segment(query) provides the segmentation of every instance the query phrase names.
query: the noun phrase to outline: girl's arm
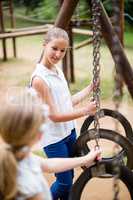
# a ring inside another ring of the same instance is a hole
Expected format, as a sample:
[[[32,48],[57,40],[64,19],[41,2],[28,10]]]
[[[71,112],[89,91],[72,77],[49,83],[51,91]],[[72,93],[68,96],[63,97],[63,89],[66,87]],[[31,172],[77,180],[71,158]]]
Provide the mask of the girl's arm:
[[[32,83],[32,87],[36,90],[39,96],[43,101],[44,103],[48,104],[49,108],[49,117],[52,121],[57,122],[63,122],[72,120],[86,115],[94,115],[96,111],[96,103],[94,102],[88,102],[84,107],[80,108],[68,113],[62,113],[58,112],[55,105],[52,97],[51,92],[48,86],[44,82],[44,81],[37,77],[35,77]]]
[[[73,106],[77,105],[79,103],[88,96],[90,96],[88,95],[92,92],[93,88],[93,83],[91,83],[91,84],[84,88],[84,89],[77,93],[72,96],[72,100]]]
[[[89,167],[93,164],[94,164],[96,158],[97,158],[101,159],[100,158],[101,151],[99,149],[95,150],[97,149],[93,149],[86,155],[81,157],[69,158],[52,158],[46,159],[42,161],[42,170],[44,170],[44,172],[52,173],[54,172],[56,173],[61,172],[72,169],[76,167],[84,166]]]

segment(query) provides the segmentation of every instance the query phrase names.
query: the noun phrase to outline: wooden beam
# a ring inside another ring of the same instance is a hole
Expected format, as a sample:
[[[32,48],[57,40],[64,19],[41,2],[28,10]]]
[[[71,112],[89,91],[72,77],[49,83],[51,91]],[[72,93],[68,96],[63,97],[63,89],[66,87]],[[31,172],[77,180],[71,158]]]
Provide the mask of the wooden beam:
[[[124,0],[112,0],[113,14],[112,21],[111,19],[112,23],[112,24],[114,28],[114,29],[118,36],[120,40],[122,45],[124,44],[124,13],[123,15],[124,11]]]
[[[123,78],[127,86],[129,92],[132,98],[133,98],[133,70],[127,58],[123,48],[119,39],[113,28],[108,16],[101,2],[100,5],[102,12],[101,20],[102,30],[103,35],[106,42],[109,48],[115,63],[116,68],[118,68],[117,71],[119,71]],[[115,53],[117,51],[119,51],[120,57],[120,59],[119,60]],[[117,46],[117,50],[116,48]]]
[[[60,10],[56,20],[55,22],[55,26],[65,29],[67,28],[70,22],[70,20],[73,14],[77,4],[79,0],[64,0],[63,2]]]
[[[92,40],[88,39],[86,40],[85,40],[74,46],[75,51],[76,50],[85,46],[93,43],[93,40],[91,39]]]
[[[71,60],[69,58],[69,54],[68,50],[67,50],[65,55],[62,61],[62,66],[63,72],[68,83],[69,83],[69,77],[68,70],[69,72],[68,67],[70,62],[67,62]],[[58,0],[59,4],[59,8],[60,10],[62,5],[64,0]]]
[[[92,26],[92,20],[90,19],[78,19],[80,20],[71,19],[71,25],[74,27],[80,27],[78,26],[82,27],[80,26],[85,27],[87,27],[90,26],[88,27]]]
[[[112,9],[113,17],[111,18],[112,20],[112,24],[114,28],[115,33],[117,34],[122,45],[123,47],[124,43],[124,13],[124,0],[112,0]],[[115,108],[118,109],[123,96],[123,88],[124,84],[122,75],[119,73],[118,68],[119,67],[115,67],[114,78],[114,92],[113,99],[115,104]],[[119,60],[120,58],[120,54],[118,49],[116,53],[118,58]]]
[[[2,1],[0,0],[0,32],[4,32],[5,27],[4,26],[4,19],[3,14]]]
[[[73,48],[69,49],[69,53],[70,67],[69,66],[70,70],[70,75],[71,81],[70,79],[71,83],[74,83],[75,81],[74,64],[74,60],[73,45],[73,38],[72,27],[70,24],[69,27],[68,31],[70,43],[70,47],[71,47]]]
[[[20,28],[8,28],[4,31],[7,33],[15,32],[24,31],[36,30],[41,29],[47,28],[47,29],[53,26],[51,25],[46,25],[48,24],[45,25],[35,26]]]
[[[11,24],[11,28],[15,28],[15,21],[13,9],[13,0],[9,0],[9,11]],[[14,38],[16,37],[12,38],[13,50],[14,57],[17,57],[16,42],[16,38]]]
[[[73,45],[72,30],[72,28],[70,22],[70,20],[73,14],[75,8],[79,0],[59,0],[59,1],[61,7],[59,13],[55,22],[55,26],[59,27],[63,29],[66,29],[68,33],[70,40],[70,45],[74,46]],[[63,68],[67,68],[67,72],[68,71],[68,67],[70,68],[71,82],[74,82],[75,79],[74,74],[74,70],[73,53],[73,48],[71,51],[67,52],[67,53],[63,60],[67,59],[63,63]],[[68,77],[65,75],[67,79],[68,81]]]
[[[93,36],[93,32],[89,30],[82,29],[76,28],[74,28],[72,29],[73,33],[80,34],[84,35]]]
[[[19,31],[8,33],[0,33],[0,39],[3,39],[16,37],[20,37],[33,35],[46,33],[48,30],[48,28],[43,28],[45,29],[31,30],[23,31]]]
[[[0,0],[0,32],[4,32],[5,29],[4,24],[3,10],[2,5],[2,1]],[[3,38],[2,41],[3,57],[3,60],[6,61],[7,59],[7,54],[6,43],[6,39]]]

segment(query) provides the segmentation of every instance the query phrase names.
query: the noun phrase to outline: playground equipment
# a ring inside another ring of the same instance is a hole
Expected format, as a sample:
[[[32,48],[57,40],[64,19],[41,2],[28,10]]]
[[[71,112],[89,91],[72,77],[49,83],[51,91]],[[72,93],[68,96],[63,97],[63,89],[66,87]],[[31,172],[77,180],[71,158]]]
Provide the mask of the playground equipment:
[[[81,174],[73,185],[69,198],[69,200],[74,200],[72,199],[79,200],[81,199],[81,195],[86,184],[94,177],[99,177],[104,174],[100,174],[95,168],[97,166],[93,166],[87,169]],[[131,196],[131,199],[133,199],[133,173],[127,167],[120,165],[119,168],[119,179],[125,184],[128,189],[129,192]],[[110,178],[116,175],[116,173],[114,169],[114,166],[112,162],[106,163],[108,162],[102,162],[99,164],[99,168],[101,167],[105,169],[106,174],[110,174],[111,175]],[[104,177],[104,178],[108,178],[109,176],[108,177]],[[117,200],[118,198],[117,199],[115,198],[114,200]],[[95,170],[95,174],[94,176],[94,172]]]
[[[102,15],[100,17],[100,21],[102,25],[102,34],[111,52],[115,62],[115,66],[125,82],[132,97],[133,97],[133,72],[131,67],[124,52],[123,48],[114,30],[106,13],[102,4],[103,3],[99,3],[100,9],[102,11]],[[113,140],[114,142],[119,143],[122,148],[122,151],[116,156],[115,154],[114,158],[110,159],[111,163],[111,165],[107,163],[106,158],[102,164],[100,163],[94,167],[94,165],[91,169],[96,168],[95,172],[99,171],[98,170],[98,165],[100,166],[104,166],[104,173],[109,173],[113,175],[114,175],[114,165],[112,169],[112,159],[113,160],[118,161],[118,158],[124,157],[126,152],[127,161],[127,165],[130,169],[131,168],[133,167],[131,156],[132,149],[132,145],[130,141],[122,136],[117,134],[115,131],[100,129],[98,121],[99,119],[100,108],[98,108],[98,110],[95,121],[95,130],[87,130],[86,132],[82,132],[83,136],[80,138],[83,138],[83,147],[81,144],[77,144],[80,146],[79,151],[82,155],[82,153],[86,153],[86,148],[88,152],[88,148],[86,146],[87,141],[95,137],[97,147],[98,146],[99,146],[98,142],[99,138],[105,138],[109,140]],[[59,14],[55,23],[55,25],[60,27],[63,28],[68,28],[68,26],[72,24],[70,24],[70,19],[73,13],[75,8],[78,1],[79,0],[69,0],[65,1],[62,1],[62,6]],[[124,166],[120,166],[120,172],[123,173],[123,176],[119,175],[120,179],[125,182],[132,196],[132,190],[130,190],[132,186],[132,182],[128,182],[128,181],[125,176],[129,176],[132,177],[132,172]],[[27,29],[26,29],[24,30],[20,30],[22,31],[15,30],[15,32],[9,33],[1,33],[1,40],[2,38],[4,42],[7,37],[15,38],[25,32],[25,35],[30,32],[32,30]],[[98,60],[94,59],[94,61],[96,65],[98,61],[99,63],[99,53],[97,48],[99,48],[99,44],[97,40],[96,41],[95,45],[96,49],[95,54],[98,59]],[[99,70],[98,68],[94,70],[94,82],[96,82],[99,77]],[[132,136],[131,131],[127,132],[126,128],[127,128],[125,124],[123,124],[127,137],[131,139],[132,141]],[[116,49],[114,47],[117,45],[119,49],[120,59],[117,59],[116,53]],[[95,97],[98,104],[99,104],[99,94],[97,93]],[[81,176],[85,177],[87,173],[90,173],[86,169]],[[82,188],[83,190],[84,185],[80,184],[79,187],[80,187],[79,191],[81,194]],[[74,192],[74,198],[75,200],[80,198],[80,195],[76,197]],[[94,136],[96,136],[94,132],[98,133],[98,139]],[[100,176],[103,175],[103,171],[100,170]],[[129,124],[127,122],[129,130],[131,130],[131,128]],[[69,28],[70,33],[68,34],[72,36],[72,32]],[[97,31],[99,31],[100,30],[95,30],[95,36],[97,35]],[[96,0],[94,1],[93,2],[93,6],[95,2],[101,2]],[[71,42],[72,37],[70,37],[70,41],[71,41],[70,45],[72,45],[72,40]],[[77,188],[76,182],[73,188]],[[90,179],[84,179],[84,184],[85,182]],[[93,177],[92,173],[89,177]],[[38,27],[39,31],[38,32],[42,29]],[[98,29],[99,28],[99,24],[97,24]],[[97,176],[99,176],[99,173],[97,173]],[[80,176],[78,180],[81,180]],[[123,123],[123,121],[119,122]],[[29,31],[26,33],[27,30]],[[68,12],[69,9],[69,14]],[[95,74],[96,71],[96,76]],[[74,191],[76,190],[71,190]]]
[[[126,184],[129,189],[131,196],[133,196],[131,187],[133,182],[130,178],[129,181],[126,176],[133,176],[131,171],[124,166],[122,166],[123,162],[121,162],[126,152],[127,160],[127,166],[132,169],[133,164],[131,156],[133,147],[132,143],[127,138],[122,136],[116,132],[111,130],[104,129],[100,129],[99,119],[100,117],[99,112],[100,114],[100,89],[98,86],[94,92],[93,97],[97,104],[97,111],[95,116],[93,120],[94,122],[94,129],[90,129],[85,132],[82,132],[83,135],[78,138],[77,143],[77,150],[80,155],[85,154],[88,150],[87,143],[89,139],[94,139],[97,147],[99,148],[99,142],[100,138],[105,138],[113,141],[117,143],[122,147],[122,151],[117,153],[110,159],[104,159],[103,158],[104,162],[97,161],[95,166],[92,166],[92,171],[86,168],[79,178],[73,186],[71,196],[70,194],[70,199],[76,199],[74,200],[80,199],[82,191],[87,181],[91,178],[95,176],[100,176],[105,177],[107,173],[108,173],[114,176],[115,174],[114,185],[114,200],[118,200],[118,188],[117,179],[120,178]],[[93,82],[95,83],[99,81],[100,70],[100,66],[99,62],[100,58],[100,51],[99,53],[100,44],[101,32],[106,41],[111,52],[115,62],[115,66],[118,72],[120,73],[128,87],[128,90],[133,98],[133,93],[130,87],[133,87],[132,83],[133,81],[133,72],[131,67],[125,55],[121,44],[118,37],[113,28],[110,22],[102,4],[99,0],[92,0],[93,29],[93,59],[94,57],[93,64],[94,68],[93,69]],[[71,1],[71,6],[69,10],[69,16],[67,13],[69,2],[64,1],[59,14],[56,21],[55,25],[65,29],[69,24],[70,19],[78,1]],[[120,59],[117,59],[116,50],[116,45],[119,52]],[[129,137],[132,139],[132,128],[130,127],[131,133]],[[127,73],[130,77],[127,81]],[[121,177],[122,170],[124,175]],[[122,157],[120,160],[120,163],[118,159]],[[94,176],[92,172],[95,171]]]

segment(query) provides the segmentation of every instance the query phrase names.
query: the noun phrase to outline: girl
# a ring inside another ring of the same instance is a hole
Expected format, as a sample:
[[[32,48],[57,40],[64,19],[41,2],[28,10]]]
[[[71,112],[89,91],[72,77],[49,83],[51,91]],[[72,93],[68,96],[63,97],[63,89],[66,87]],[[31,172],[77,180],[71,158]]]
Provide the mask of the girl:
[[[48,32],[45,37],[44,45],[44,49],[39,63],[38,63],[36,68],[32,75],[30,84],[37,92],[39,96],[50,108],[49,121],[45,125],[47,130],[41,141],[43,147],[46,154],[49,158],[56,157],[72,157],[73,153],[72,151],[72,147],[76,140],[76,135],[75,128],[74,119],[87,115],[94,115],[96,111],[96,102],[89,102],[83,107],[74,110],[73,107],[83,100],[93,89],[93,84],[91,84],[75,95],[71,97],[68,87],[67,83],[62,72],[56,65],[64,56],[69,45],[69,39],[67,33],[62,28],[52,27]],[[56,180],[53,184],[51,188],[53,199],[54,200],[60,199],[67,200],[70,189],[72,185],[73,171],[69,169],[69,171],[61,173],[56,173]]]
[[[99,156],[100,152],[99,150],[93,150],[87,155],[82,157],[74,158],[56,158],[46,159],[36,156],[31,153],[31,147],[40,139],[41,135],[39,128],[45,119],[44,113],[44,109],[37,99],[32,97],[29,94],[25,93],[24,94],[14,98],[16,99],[11,103],[9,102],[0,107],[0,133],[2,137],[5,142],[0,148],[0,199],[11,200],[11,199],[20,200],[51,200],[51,195],[46,181],[43,174],[45,172],[56,172],[56,173],[70,169],[74,167],[81,166],[91,166],[97,156]]]

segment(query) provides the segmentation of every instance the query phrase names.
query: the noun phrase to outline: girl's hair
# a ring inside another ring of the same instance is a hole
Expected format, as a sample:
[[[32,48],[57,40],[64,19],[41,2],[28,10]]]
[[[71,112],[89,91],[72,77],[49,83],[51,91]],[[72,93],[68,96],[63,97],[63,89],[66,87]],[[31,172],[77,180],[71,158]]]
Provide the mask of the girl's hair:
[[[4,145],[1,144],[0,151],[0,199],[10,200],[15,199],[14,197],[16,196],[17,192],[17,185],[16,181],[17,173],[17,163],[15,158],[13,154],[9,148]]]
[[[69,38],[67,32],[65,30],[58,27],[53,27],[51,28],[50,28],[45,36],[44,43],[44,44],[49,42],[53,39],[63,38],[64,39],[68,41],[69,43]]]
[[[38,101],[37,97],[33,97],[29,92],[25,92],[22,94],[11,98],[11,101],[6,102],[5,105],[0,107],[0,133],[2,137],[2,139],[9,145],[6,147],[1,147],[0,152],[0,193],[5,197],[2,199],[12,199],[16,193],[17,191],[17,185],[16,181],[17,177],[17,160],[23,158],[24,154],[21,152],[25,153],[26,148],[24,147],[28,147],[36,138],[39,131],[39,129],[41,125],[44,120],[42,106],[40,102],[41,101]]]
[[[43,44],[44,45],[51,41],[53,39],[54,39],[62,38],[69,42],[69,38],[68,34],[65,30],[58,27],[53,27],[49,29],[45,36]],[[38,63],[40,62],[43,56],[44,53],[44,49],[42,52],[39,60]]]

